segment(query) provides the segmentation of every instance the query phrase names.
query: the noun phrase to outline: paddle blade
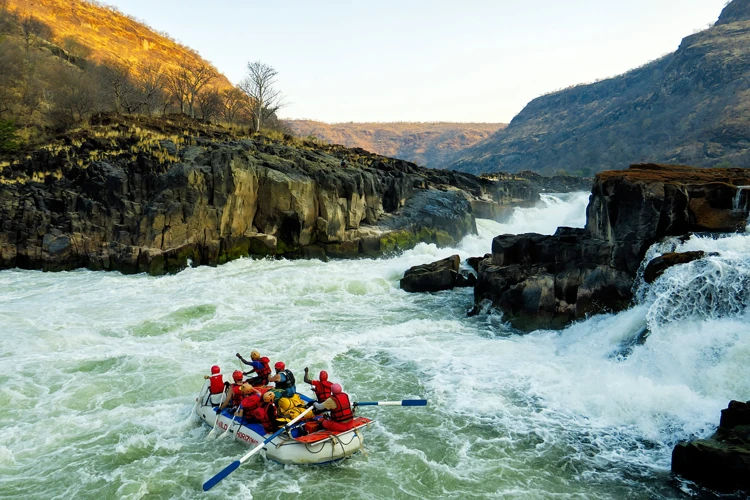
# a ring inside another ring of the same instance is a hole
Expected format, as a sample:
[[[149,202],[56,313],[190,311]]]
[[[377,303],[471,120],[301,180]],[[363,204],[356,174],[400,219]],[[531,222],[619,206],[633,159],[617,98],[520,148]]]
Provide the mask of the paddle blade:
[[[357,402],[356,404],[359,406],[371,406],[375,405],[380,406],[427,406],[427,400],[402,400],[400,401],[391,401],[369,402]]]
[[[208,491],[225,478],[230,474],[240,467],[241,462],[237,460],[231,463],[221,471],[203,484],[203,491]]]
[[[402,406],[426,406],[427,404],[427,400],[403,400],[402,402]]]

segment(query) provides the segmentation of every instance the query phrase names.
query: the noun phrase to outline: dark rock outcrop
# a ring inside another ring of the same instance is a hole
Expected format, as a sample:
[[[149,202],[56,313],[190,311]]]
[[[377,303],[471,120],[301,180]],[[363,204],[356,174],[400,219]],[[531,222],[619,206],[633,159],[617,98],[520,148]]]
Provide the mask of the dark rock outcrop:
[[[563,170],[589,176],[597,171],[622,168],[625,164],[649,161],[665,163],[681,163],[705,167],[750,166],[750,121],[748,113],[737,112],[750,104],[750,95],[747,91],[750,74],[750,0],[732,0],[724,9],[716,25],[700,32],[684,37],[677,51],[619,76],[550,93],[533,100],[502,130],[462,152],[462,156],[449,168],[476,173],[501,171],[512,172],[528,169],[547,174]]]
[[[476,231],[471,204],[478,202],[503,205],[521,200],[530,204],[538,199],[538,189],[528,181],[494,181],[456,172],[422,169],[411,163],[374,155],[362,150],[288,140],[280,141],[260,137],[238,140],[218,127],[186,130],[168,120],[104,116],[91,129],[66,139],[66,144],[36,152],[29,160],[4,168],[0,180],[0,269],[14,267],[49,270],[65,270],[81,267],[157,274],[178,271],[189,263],[215,265],[246,255],[314,258],[374,256],[407,249],[424,240],[445,247]],[[339,167],[345,157],[349,167]]]
[[[432,263],[412,267],[405,272],[404,276],[400,281],[400,288],[408,292],[432,292],[452,289],[455,287],[465,287],[474,286],[476,282],[476,277],[472,274],[463,274],[459,271],[460,265],[460,258],[457,254],[452,256]]]
[[[621,310],[627,307],[632,298],[632,288],[637,270],[649,247],[661,238],[699,231],[730,232],[744,228],[747,211],[735,209],[734,202],[744,194],[740,187],[750,184],[750,169],[699,169],[690,167],[645,164],[631,166],[629,170],[604,172],[597,175],[587,210],[587,223],[584,229],[560,228],[551,236],[532,234],[497,236],[493,241],[491,257],[483,259],[479,265],[478,282],[475,288],[475,304],[477,308],[488,301],[503,313],[514,327],[525,330],[560,327],[589,314]]]
[[[646,283],[651,284],[669,268],[681,264],[687,263],[704,258],[707,254],[702,251],[678,252],[669,252],[655,258],[648,263],[644,271],[643,279]],[[708,255],[716,255],[718,254],[712,253]]]
[[[723,493],[739,491],[750,493],[750,402],[731,401],[726,409],[722,410],[720,425],[715,434],[708,439],[702,439],[676,444],[672,454],[672,472],[701,485]]]

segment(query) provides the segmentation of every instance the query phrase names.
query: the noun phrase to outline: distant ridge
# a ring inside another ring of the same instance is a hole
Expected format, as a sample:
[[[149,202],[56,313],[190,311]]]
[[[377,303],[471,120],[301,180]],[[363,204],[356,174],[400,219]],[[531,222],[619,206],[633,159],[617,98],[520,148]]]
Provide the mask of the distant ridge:
[[[358,147],[377,154],[403,159],[431,168],[444,168],[453,161],[457,154],[491,135],[507,125],[498,123],[405,122],[379,123],[335,123],[331,124],[309,120],[285,120],[295,134],[303,137],[312,136],[329,143],[343,145],[347,147]]]
[[[734,0],[724,8],[716,24],[712,27],[683,39],[677,51],[617,77],[552,93],[533,100],[512,120],[508,127],[467,150],[450,168],[473,173],[531,170],[547,174],[562,171],[587,175],[600,170],[625,168],[628,164],[641,162],[676,163],[707,167],[750,166],[750,0]]]
[[[196,51],[183,45],[171,38],[168,34],[155,31],[144,23],[122,13],[114,7],[92,1],[78,0],[6,0],[8,9],[17,13],[21,16],[32,16],[50,27],[53,32],[52,42],[65,48],[66,40],[74,40],[85,48],[87,53],[85,57],[97,63],[107,63],[116,62],[129,66],[132,72],[137,73],[145,64],[154,63],[162,65],[164,70],[178,69],[185,62],[197,64],[207,63]],[[228,79],[220,73],[214,84],[220,89],[227,89],[233,87]]]

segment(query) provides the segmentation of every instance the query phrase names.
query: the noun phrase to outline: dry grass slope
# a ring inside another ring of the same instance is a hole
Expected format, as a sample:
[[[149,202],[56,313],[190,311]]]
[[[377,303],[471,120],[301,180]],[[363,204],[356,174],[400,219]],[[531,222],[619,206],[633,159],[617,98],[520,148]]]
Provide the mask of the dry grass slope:
[[[160,64],[165,70],[176,69],[185,61],[196,63],[205,62],[198,53],[172,39],[166,34],[158,33],[143,23],[121,13],[113,7],[82,0],[8,0],[9,10],[15,11],[22,16],[33,16],[53,29],[53,42],[65,48],[66,40],[73,39],[91,52],[85,57],[99,63],[116,62],[130,66],[135,73],[148,64]],[[233,87],[226,77],[220,74],[216,82],[219,89],[227,89]]]

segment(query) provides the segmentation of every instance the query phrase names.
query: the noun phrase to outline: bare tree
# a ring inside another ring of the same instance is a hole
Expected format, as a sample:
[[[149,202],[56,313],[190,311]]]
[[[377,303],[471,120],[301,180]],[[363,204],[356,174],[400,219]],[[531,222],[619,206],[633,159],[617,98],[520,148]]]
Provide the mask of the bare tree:
[[[0,0],[0,35],[9,33],[11,31],[13,24],[13,16],[10,12],[8,6],[8,0]]]
[[[277,72],[274,68],[260,61],[247,64],[247,75],[242,81],[239,86],[242,91],[246,93],[251,100],[251,108],[252,110],[254,131],[258,133],[265,120],[274,114],[283,106],[281,92],[275,88]]]
[[[168,93],[169,93],[170,100],[176,102],[179,108],[181,113],[185,113],[185,105],[187,98],[187,91],[186,82],[182,75],[182,71],[178,69],[169,72],[166,80]]]
[[[19,112],[17,108],[20,104],[17,93],[24,79],[24,55],[20,47],[15,46],[0,39],[0,117],[8,114],[12,117]]]
[[[186,113],[192,117],[195,117],[195,101],[197,96],[205,86],[218,76],[213,67],[206,63],[196,63],[189,61],[184,61],[179,69],[173,71],[170,75],[169,87],[172,94],[179,103],[181,112]]]
[[[228,123],[233,124],[243,110],[249,109],[250,103],[246,94],[241,90],[237,88],[233,88],[231,89],[225,89],[221,94],[223,102],[223,107],[221,113],[224,118]]]
[[[106,65],[103,69],[103,73],[107,92],[114,100],[115,111],[120,112],[125,111],[129,113],[137,112],[141,105],[142,101],[140,98],[138,90],[133,84],[131,80],[131,71],[129,65],[113,62]]]
[[[143,66],[137,79],[137,85],[142,96],[142,102],[144,111],[148,114],[152,113],[163,106],[166,100],[166,96],[168,84],[168,77],[161,65],[154,63],[148,63]]]
[[[184,67],[184,73],[186,81],[188,110],[191,117],[195,117],[195,112],[194,108],[195,100],[198,95],[204,87],[217,77],[216,71],[208,64],[202,63],[191,64]]]
[[[45,24],[32,16],[27,16],[22,19],[20,25],[22,38],[27,52],[40,40],[52,38],[52,30]]]
[[[89,74],[75,67],[62,67],[57,73],[52,92],[52,103],[50,111],[50,117],[55,127],[63,128],[86,118],[97,109],[97,87],[95,82]]]
[[[206,120],[212,120],[218,116],[222,111],[223,103],[221,95],[217,90],[212,88],[213,89],[206,89],[199,93],[196,99],[201,116],[201,119]]]
[[[66,53],[67,59],[72,62],[78,59],[83,59],[87,57],[91,54],[91,49],[82,44],[75,37],[67,36],[62,39],[61,46]]]

